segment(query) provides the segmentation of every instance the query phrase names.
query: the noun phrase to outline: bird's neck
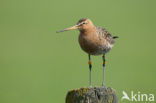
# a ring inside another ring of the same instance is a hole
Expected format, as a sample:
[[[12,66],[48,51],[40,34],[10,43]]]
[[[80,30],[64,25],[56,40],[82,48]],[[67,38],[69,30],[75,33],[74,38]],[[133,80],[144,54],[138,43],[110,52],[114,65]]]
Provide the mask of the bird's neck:
[[[94,27],[90,28],[81,30],[80,31],[81,34],[88,35],[96,31],[96,28]]]

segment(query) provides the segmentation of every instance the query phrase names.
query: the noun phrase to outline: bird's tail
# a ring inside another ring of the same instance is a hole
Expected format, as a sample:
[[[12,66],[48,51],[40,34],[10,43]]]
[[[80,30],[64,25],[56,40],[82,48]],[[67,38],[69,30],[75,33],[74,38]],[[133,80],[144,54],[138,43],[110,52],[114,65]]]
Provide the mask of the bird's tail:
[[[120,38],[117,36],[113,36],[113,39]]]

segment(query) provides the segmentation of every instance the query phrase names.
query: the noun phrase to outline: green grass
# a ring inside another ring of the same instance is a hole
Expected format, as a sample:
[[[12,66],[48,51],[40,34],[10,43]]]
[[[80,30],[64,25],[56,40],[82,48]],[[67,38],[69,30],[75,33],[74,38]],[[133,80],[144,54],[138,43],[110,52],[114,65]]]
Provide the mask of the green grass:
[[[0,3],[0,83],[0,103],[61,103],[65,102],[65,97],[68,90],[76,88],[88,86],[89,80],[88,58],[86,53],[81,50],[78,43],[78,31],[72,31],[56,34],[56,31],[76,24],[80,18],[87,17],[93,21],[95,25],[102,26],[111,32],[114,36],[116,35],[120,37],[116,42],[115,46],[109,54],[106,55],[107,63],[105,81],[106,85],[116,89],[119,97],[119,103],[122,103],[120,100],[123,90],[128,91],[132,90],[136,92],[138,91],[149,94],[150,93],[156,94],[156,86],[155,77],[156,67],[155,63],[156,59],[156,48],[155,43],[156,33],[155,29],[156,19],[155,7],[156,1],[154,0],[104,0],[98,1],[94,0],[68,0],[64,1],[58,0],[2,0]],[[102,79],[102,60],[101,56],[92,56],[93,68],[93,85],[97,86],[101,85]],[[131,102],[125,101],[123,103],[129,103]]]

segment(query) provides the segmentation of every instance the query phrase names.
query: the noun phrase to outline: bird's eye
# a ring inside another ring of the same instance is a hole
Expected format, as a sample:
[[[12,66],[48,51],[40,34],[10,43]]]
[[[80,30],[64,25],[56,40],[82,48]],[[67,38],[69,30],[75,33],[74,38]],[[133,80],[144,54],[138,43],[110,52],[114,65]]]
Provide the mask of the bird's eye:
[[[84,21],[82,24],[86,24]]]

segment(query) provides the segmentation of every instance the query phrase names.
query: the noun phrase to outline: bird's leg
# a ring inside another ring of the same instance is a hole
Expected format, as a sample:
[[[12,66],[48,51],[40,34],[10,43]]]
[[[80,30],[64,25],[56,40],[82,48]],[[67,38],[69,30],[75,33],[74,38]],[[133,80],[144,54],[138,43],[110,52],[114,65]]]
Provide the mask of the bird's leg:
[[[89,63],[89,77],[90,85],[90,89],[92,87],[91,84],[91,74],[92,64],[90,56],[90,53],[88,56],[89,60],[88,65]]]
[[[106,62],[105,55],[102,56],[103,60],[103,76],[102,87],[104,87],[104,78],[105,70],[105,66]]]

